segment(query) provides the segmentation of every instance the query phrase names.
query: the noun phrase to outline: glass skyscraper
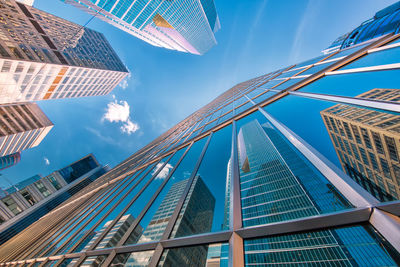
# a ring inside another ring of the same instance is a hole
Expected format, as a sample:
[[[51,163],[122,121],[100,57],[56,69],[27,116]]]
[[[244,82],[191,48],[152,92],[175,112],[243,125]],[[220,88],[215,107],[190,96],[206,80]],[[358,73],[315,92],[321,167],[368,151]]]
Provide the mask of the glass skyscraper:
[[[105,21],[152,45],[189,53],[201,55],[206,52],[217,43],[214,35],[220,28],[218,16],[214,2],[214,0],[195,0],[191,1],[181,0],[170,1],[158,0],[141,1],[131,0],[114,0],[106,1],[102,0],[98,1],[94,0],[61,0],[67,3],[71,4],[91,14],[97,14],[96,16]]]
[[[395,134],[400,125],[398,95],[400,87],[400,2],[381,11],[350,34],[340,36],[328,50],[312,59],[280,69],[235,85],[155,139],[78,193],[53,212],[5,243],[0,248],[0,260],[2,264],[57,266],[80,266],[89,263],[104,266],[366,266],[398,266],[400,259],[400,201],[394,192],[398,193],[399,136]],[[363,180],[343,167],[347,164],[364,176]],[[375,187],[365,187],[365,180],[376,183]],[[382,197],[383,188],[391,198]],[[379,184],[378,174],[382,177],[383,186]],[[117,233],[114,243],[108,242]],[[364,157],[360,148],[364,150],[368,164]],[[136,1],[143,4],[154,1]]]
[[[104,95],[113,90],[129,73],[108,42],[102,34],[82,26],[60,18],[27,5],[11,0],[3,0],[0,11],[0,104],[51,99]]]

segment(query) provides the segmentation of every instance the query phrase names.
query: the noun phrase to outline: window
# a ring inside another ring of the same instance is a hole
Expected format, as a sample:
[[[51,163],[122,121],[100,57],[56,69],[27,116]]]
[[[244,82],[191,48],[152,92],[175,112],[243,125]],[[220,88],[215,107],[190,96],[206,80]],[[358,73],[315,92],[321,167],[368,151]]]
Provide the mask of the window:
[[[391,179],[391,176],[389,166],[386,160],[384,159],[380,158],[381,165],[383,172],[384,173],[386,177]]]
[[[371,132],[372,134],[376,149],[378,153],[383,154],[384,154],[383,146],[381,140],[380,135],[378,133],[372,132]]]
[[[389,137],[385,136],[384,136],[387,148],[387,149],[389,153],[390,158],[395,161],[399,161],[398,156],[398,155],[394,138]]]
[[[28,191],[29,190],[24,189],[19,191],[26,201],[32,206],[36,203],[35,199],[32,196]]]
[[[363,128],[359,128],[361,129],[362,136],[365,144],[367,148],[373,149],[372,148],[372,147],[369,135],[367,130]]]
[[[19,206],[11,196],[9,196],[2,199],[3,202],[11,212],[15,215],[16,215],[22,212],[22,208],[20,207]]]
[[[52,185],[53,185],[56,190],[58,190],[62,188],[61,184],[52,176],[48,177],[48,179]]]
[[[355,137],[357,143],[362,144],[362,143],[359,131],[357,127],[358,126],[352,125],[351,125],[353,133]]]
[[[46,197],[50,195],[51,195],[50,191],[47,189],[41,181],[38,181],[35,183],[34,184],[36,187],[44,197]]]

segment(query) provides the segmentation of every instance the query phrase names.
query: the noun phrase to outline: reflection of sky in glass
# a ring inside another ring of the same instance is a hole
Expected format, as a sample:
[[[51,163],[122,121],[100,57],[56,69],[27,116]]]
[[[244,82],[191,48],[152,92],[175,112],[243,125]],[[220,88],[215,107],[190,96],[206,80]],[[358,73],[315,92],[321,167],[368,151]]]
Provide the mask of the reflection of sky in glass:
[[[378,235],[371,226],[352,226],[331,230],[327,230],[295,234],[284,235],[272,237],[248,240],[244,240],[245,258],[246,266],[251,266],[257,263],[260,265],[265,264],[274,264],[313,265],[317,262],[322,265],[324,263],[330,266],[335,266],[335,264],[342,266],[396,266],[396,264],[389,254],[381,236]]]
[[[146,242],[150,241],[149,236],[154,236],[151,240],[160,239],[163,232],[175,207],[176,201],[180,199],[180,195],[176,195],[168,194],[172,186],[188,178],[193,170],[196,162],[199,157],[207,138],[203,138],[193,144],[177,168],[169,179],[170,179],[164,187],[141,221],[140,224],[144,232],[142,232],[142,237],[140,237],[139,242]],[[167,219],[160,224],[160,227],[154,227],[159,224],[156,222],[158,217]],[[146,231],[151,221],[153,221],[152,227],[155,229],[147,232]],[[165,179],[156,179],[155,181],[163,182]],[[183,188],[179,187],[178,191],[182,193]],[[137,242],[133,239],[126,244],[132,243],[132,241]],[[177,162],[175,162],[170,164],[175,166]],[[167,197],[172,197],[175,199],[167,199]],[[159,209],[162,206],[165,211]],[[158,215],[157,219],[152,217]],[[137,203],[148,203],[146,202],[139,202]],[[171,206],[167,204],[171,202]],[[159,234],[155,234],[156,230]]]
[[[375,88],[392,88],[399,89],[400,85],[400,70],[388,70],[384,71],[377,71],[356,73],[327,76],[320,79],[302,88],[300,91],[316,93],[320,93],[345,96],[355,96]]]

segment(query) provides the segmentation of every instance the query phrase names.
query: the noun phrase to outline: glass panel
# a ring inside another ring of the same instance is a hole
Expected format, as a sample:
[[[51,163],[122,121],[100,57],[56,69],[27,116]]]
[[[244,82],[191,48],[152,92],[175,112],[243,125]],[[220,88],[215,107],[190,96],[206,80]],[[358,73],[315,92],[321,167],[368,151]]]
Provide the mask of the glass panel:
[[[208,137],[206,137],[194,143],[182,161],[173,173],[164,187],[139,224],[132,233],[125,244],[143,243],[160,240],[169,221],[169,220],[173,213],[176,205],[180,199],[186,187],[192,172]],[[163,176],[162,179],[168,178]]]
[[[253,98],[266,91],[265,90],[265,89],[258,88],[256,89],[246,95],[250,98]]]
[[[117,254],[110,265],[110,266],[121,267],[125,266],[128,267],[147,267],[150,262],[151,258],[153,255],[154,251],[144,251],[140,252],[136,252],[120,254]]]
[[[342,57],[347,56],[361,49],[367,45],[371,43],[369,42],[366,43],[361,45],[354,46],[350,48],[345,49],[340,51],[336,54],[330,57],[325,60],[329,60],[336,59]]]
[[[245,266],[264,266],[268,265],[279,266],[397,266],[396,262],[400,260],[398,253],[369,225],[363,226],[353,226],[328,230],[315,231],[311,232],[285,235],[248,240],[244,240],[245,260]]]
[[[121,211],[122,209],[126,207],[131,199],[135,197],[135,196],[143,187],[150,179],[152,175],[150,171],[156,165],[155,163],[150,165],[142,171],[135,180],[130,189],[134,188],[122,201],[119,205],[112,209],[112,212],[93,230],[89,230],[88,226],[86,229],[88,233],[86,238],[82,240],[81,244],[74,249],[74,252],[79,252],[83,250],[87,250],[94,242],[106,229],[108,225],[110,225],[117,216]],[[115,243],[115,240],[111,241],[112,238],[108,236],[103,239],[102,244],[107,240]],[[125,218],[121,218],[116,225],[121,224]],[[148,171],[149,174],[143,177]]]
[[[215,244],[196,246],[177,248],[169,249],[165,249],[160,260],[157,266],[175,266],[198,267],[209,267],[228,266],[229,245],[226,243]]]
[[[100,222],[100,220],[109,210],[113,206],[124,196],[135,183],[136,179],[136,175],[132,175],[132,176],[127,183],[123,184],[120,188],[110,195],[110,198],[105,201],[102,205],[101,209],[100,209],[95,213],[82,222],[80,226],[74,231],[73,235],[66,236],[70,239],[65,245],[63,245],[61,250],[57,250],[57,252],[52,252],[55,253],[60,254],[68,252],[74,248],[78,242],[78,241],[84,238],[83,243],[84,244],[88,242],[87,240],[93,238],[96,233],[90,230],[95,224]],[[78,251],[82,250],[84,246],[75,247]],[[64,242],[65,239],[60,242]]]
[[[298,68],[301,67],[306,66],[317,63],[318,62],[327,57],[327,55],[322,55],[320,56],[319,56],[315,58],[305,61],[296,65],[294,68]]]
[[[230,165],[232,126],[230,125],[214,133],[198,171],[196,174],[196,178],[191,187],[170,237],[171,238],[186,236],[196,234],[225,230],[229,229],[229,191],[226,183],[229,171],[228,169]]]
[[[87,257],[83,263],[79,266],[89,267],[96,266],[101,266],[103,262],[104,262],[107,257],[106,255],[102,255],[98,256],[95,256]]]
[[[151,198],[156,191],[173,168],[177,163],[187,148],[186,146],[174,154],[170,160],[164,165],[164,163],[168,160],[169,156],[161,160],[154,168],[150,173],[148,173],[144,179],[148,181],[152,178],[159,169],[162,168],[160,172],[157,175],[150,183],[147,187],[140,195],[133,204],[128,209],[125,213],[111,229],[107,234],[97,246],[96,249],[101,249],[103,248],[116,246],[124,235],[130,228],[134,224],[136,219],[142,211],[144,207]],[[104,231],[108,226],[111,222],[106,222],[102,227],[100,232]],[[134,237],[136,230],[132,234]]]
[[[54,266],[57,262],[57,260],[53,261],[49,261],[47,262],[42,266],[49,267]]]
[[[271,92],[268,92],[257,97],[258,98],[253,99],[253,100],[256,104],[260,103],[270,97],[271,97],[277,93],[275,92],[269,91]]]
[[[293,78],[295,79],[291,79],[285,82],[274,88],[272,89],[277,90],[282,90],[286,89],[291,86],[297,83],[302,81],[304,79],[302,78]]]
[[[101,197],[96,198],[96,202],[93,206],[91,205],[82,212],[80,214],[77,219],[70,224],[66,227],[57,232],[57,238],[54,240],[49,239],[50,243],[41,250],[37,255],[44,255],[48,256],[53,252],[60,248],[63,243],[77,231],[79,227],[82,227],[84,223],[88,221],[91,217],[105,205],[106,201],[110,199],[114,195],[116,191],[128,182],[129,182],[132,176],[127,176],[127,177],[109,186],[108,190],[104,193],[99,194]]]
[[[293,76],[303,70],[304,68],[297,69],[299,68],[295,67],[293,68],[295,69],[290,69],[290,70],[279,75],[277,78],[288,78]]]
[[[322,70],[322,69],[326,68],[335,63],[336,62],[327,62],[329,63],[320,64],[316,65],[309,69],[305,71],[298,75],[309,75],[317,73],[317,72]]]
[[[235,109],[234,113],[235,111],[235,115],[239,114],[244,111],[252,107],[253,105],[249,100],[247,103],[243,105],[236,109]]]
[[[356,96],[376,88],[381,88],[400,89],[400,70],[387,70],[385,71],[377,71],[354,73],[334,75],[330,75],[322,78],[302,88],[301,91],[306,92],[345,96]]]
[[[356,61],[341,68],[342,69],[348,69],[364,67],[365,67],[388,64],[399,63],[400,61],[400,47],[396,47],[398,48],[393,48],[375,52],[369,54],[361,58]]]
[[[342,210],[351,207],[343,197],[301,153],[284,137],[267,120],[259,111],[237,121],[237,130],[241,193],[243,223],[245,227],[288,220]]]
[[[388,113],[343,104],[335,105],[335,103],[292,96],[288,96],[266,107],[266,111],[288,127],[340,168],[355,181],[376,198],[382,201],[388,201],[400,199],[400,166],[399,162],[400,154],[400,116]],[[400,95],[400,89],[376,89],[365,92],[363,98],[392,99]],[[281,109],[296,106],[296,112],[282,114]],[[302,119],[307,116],[307,120]]]
[[[275,80],[272,80],[268,82],[262,86],[260,87],[266,89],[270,89],[277,85],[278,84],[284,81],[285,80],[279,80],[273,79]]]
[[[72,257],[71,259],[67,259],[63,260],[59,266],[62,267],[71,267],[75,265],[78,261],[79,259],[77,258],[73,259]]]

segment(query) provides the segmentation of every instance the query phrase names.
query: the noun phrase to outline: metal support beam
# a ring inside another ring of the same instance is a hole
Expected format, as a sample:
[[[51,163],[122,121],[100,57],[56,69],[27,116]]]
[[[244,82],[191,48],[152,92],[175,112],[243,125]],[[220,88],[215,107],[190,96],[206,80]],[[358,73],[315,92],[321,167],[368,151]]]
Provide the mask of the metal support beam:
[[[378,209],[374,209],[370,218],[370,222],[391,245],[400,253],[400,219],[399,217],[382,210]]]
[[[400,201],[398,200],[399,201],[394,201],[386,203],[379,204],[376,208],[377,208],[384,211],[392,214],[398,216],[400,216]]]
[[[267,236],[279,235],[304,231],[309,231],[332,227],[336,227],[351,224],[368,222],[372,209],[370,208],[355,208],[347,211],[335,213],[325,214],[297,219],[288,221],[274,223],[263,225],[240,229],[235,232],[244,239]]]
[[[372,99],[365,99],[357,98],[342,96],[337,96],[324,94],[312,93],[308,93],[296,91],[290,91],[289,94],[303,97],[321,100],[325,100],[343,104],[355,105],[357,106],[371,108],[376,109],[387,112],[387,111],[400,113],[400,104],[398,103],[387,101]]]

